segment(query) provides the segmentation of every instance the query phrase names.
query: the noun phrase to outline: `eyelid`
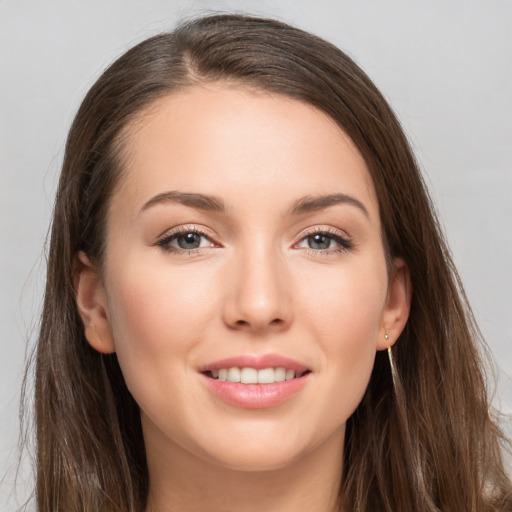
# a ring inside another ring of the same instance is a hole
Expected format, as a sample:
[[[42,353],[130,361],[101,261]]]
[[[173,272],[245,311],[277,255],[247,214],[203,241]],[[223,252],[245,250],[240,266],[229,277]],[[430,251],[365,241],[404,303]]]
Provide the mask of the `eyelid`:
[[[350,250],[354,248],[354,242],[351,236],[345,231],[335,227],[326,225],[319,225],[310,227],[303,231],[297,236],[297,240],[292,247],[305,250],[306,251],[317,255],[322,254],[337,253]],[[309,237],[318,234],[325,235],[333,239],[338,244],[338,248],[332,248],[321,250],[297,247],[302,242]]]
[[[298,235],[301,239],[314,234],[322,233],[327,234],[334,235],[348,239],[352,239],[347,232],[339,228],[334,227],[329,225],[320,225],[322,224],[313,226],[307,228]]]
[[[167,236],[183,233],[194,232],[205,236],[209,238],[215,238],[215,234],[209,229],[205,226],[198,224],[180,224],[166,229],[155,237],[156,242],[157,241]]]
[[[217,237],[207,228],[203,226],[195,224],[188,224],[186,225],[180,225],[167,229],[157,237],[153,245],[158,246],[170,252],[177,252],[187,254],[192,254],[198,251],[217,247],[221,247],[221,245],[216,239]],[[170,245],[170,242],[179,235],[187,234],[188,233],[195,233],[207,239],[211,242],[211,246],[192,249],[181,249]]]

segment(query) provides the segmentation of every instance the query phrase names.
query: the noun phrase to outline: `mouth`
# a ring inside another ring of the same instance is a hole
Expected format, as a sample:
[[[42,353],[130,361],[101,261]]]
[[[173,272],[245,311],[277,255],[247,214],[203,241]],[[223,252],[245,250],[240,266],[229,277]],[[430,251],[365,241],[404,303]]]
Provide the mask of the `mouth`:
[[[270,367],[259,369],[252,367],[234,367],[228,367],[203,371],[202,373],[209,378],[223,382],[239,383],[244,384],[272,384],[296,379],[308,374],[312,370],[298,370],[281,366],[275,367]]]
[[[203,366],[199,370],[207,389],[216,397],[229,404],[239,408],[252,409],[262,409],[274,407],[286,402],[294,396],[300,394],[302,389],[308,386],[312,370],[305,365],[294,360],[277,354],[264,354],[262,355],[242,355],[220,360]]]

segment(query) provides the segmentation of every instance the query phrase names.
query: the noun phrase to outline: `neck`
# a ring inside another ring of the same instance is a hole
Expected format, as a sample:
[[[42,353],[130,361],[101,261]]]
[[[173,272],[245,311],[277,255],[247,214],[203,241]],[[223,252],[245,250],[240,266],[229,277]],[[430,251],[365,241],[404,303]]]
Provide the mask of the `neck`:
[[[146,445],[150,482],[148,501],[146,512],[193,512],[206,509],[211,512],[230,511],[259,512],[263,509],[267,512],[294,512],[299,509],[311,512],[334,512],[338,510],[337,501],[341,479],[341,466],[344,432],[338,432],[312,451],[279,468],[260,471],[250,471],[227,468],[219,464],[194,455],[177,445],[166,446],[166,450],[156,450],[156,446]]]

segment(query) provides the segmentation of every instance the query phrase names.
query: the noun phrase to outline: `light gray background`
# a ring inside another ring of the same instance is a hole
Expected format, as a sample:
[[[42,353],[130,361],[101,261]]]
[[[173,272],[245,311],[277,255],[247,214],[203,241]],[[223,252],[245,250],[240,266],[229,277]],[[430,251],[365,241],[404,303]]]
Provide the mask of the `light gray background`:
[[[369,1],[356,0],[208,1],[118,0],[0,0],[0,478],[4,477],[0,493],[0,510],[16,510],[13,494],[17,449],[19,393],[27,340],[34,341],[44,281],[43,249],[66,133],[79,102],[102,69],[127,48],[150,35],[173,27],[177,19],[206,12],[233,10],[275,16],[321,35],[350,53],[375,81],[397,112],[413,144],[441,216],[457,264],[479,322],[501,370],[498,398],[504,413],[512,416],[512,152],[512,0],[439,0],[424,2],[407,0]],[[25,498],[29,486],[21,475],[19,498]]]

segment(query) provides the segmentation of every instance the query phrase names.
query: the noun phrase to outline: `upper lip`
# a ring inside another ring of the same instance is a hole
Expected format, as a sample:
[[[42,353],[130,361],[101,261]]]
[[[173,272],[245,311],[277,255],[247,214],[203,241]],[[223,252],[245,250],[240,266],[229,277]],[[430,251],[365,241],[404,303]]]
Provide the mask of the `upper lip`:
[[[224,369],[235,367],[242,368],[247,367],[259,369],[282,367],[295,370],[296,373],[304,372],[308,370],[308,366],[287,357],[276,354],[266,354],[262,355],[242,355],[230,357],[203,365],[199,370],[201,372]]]

